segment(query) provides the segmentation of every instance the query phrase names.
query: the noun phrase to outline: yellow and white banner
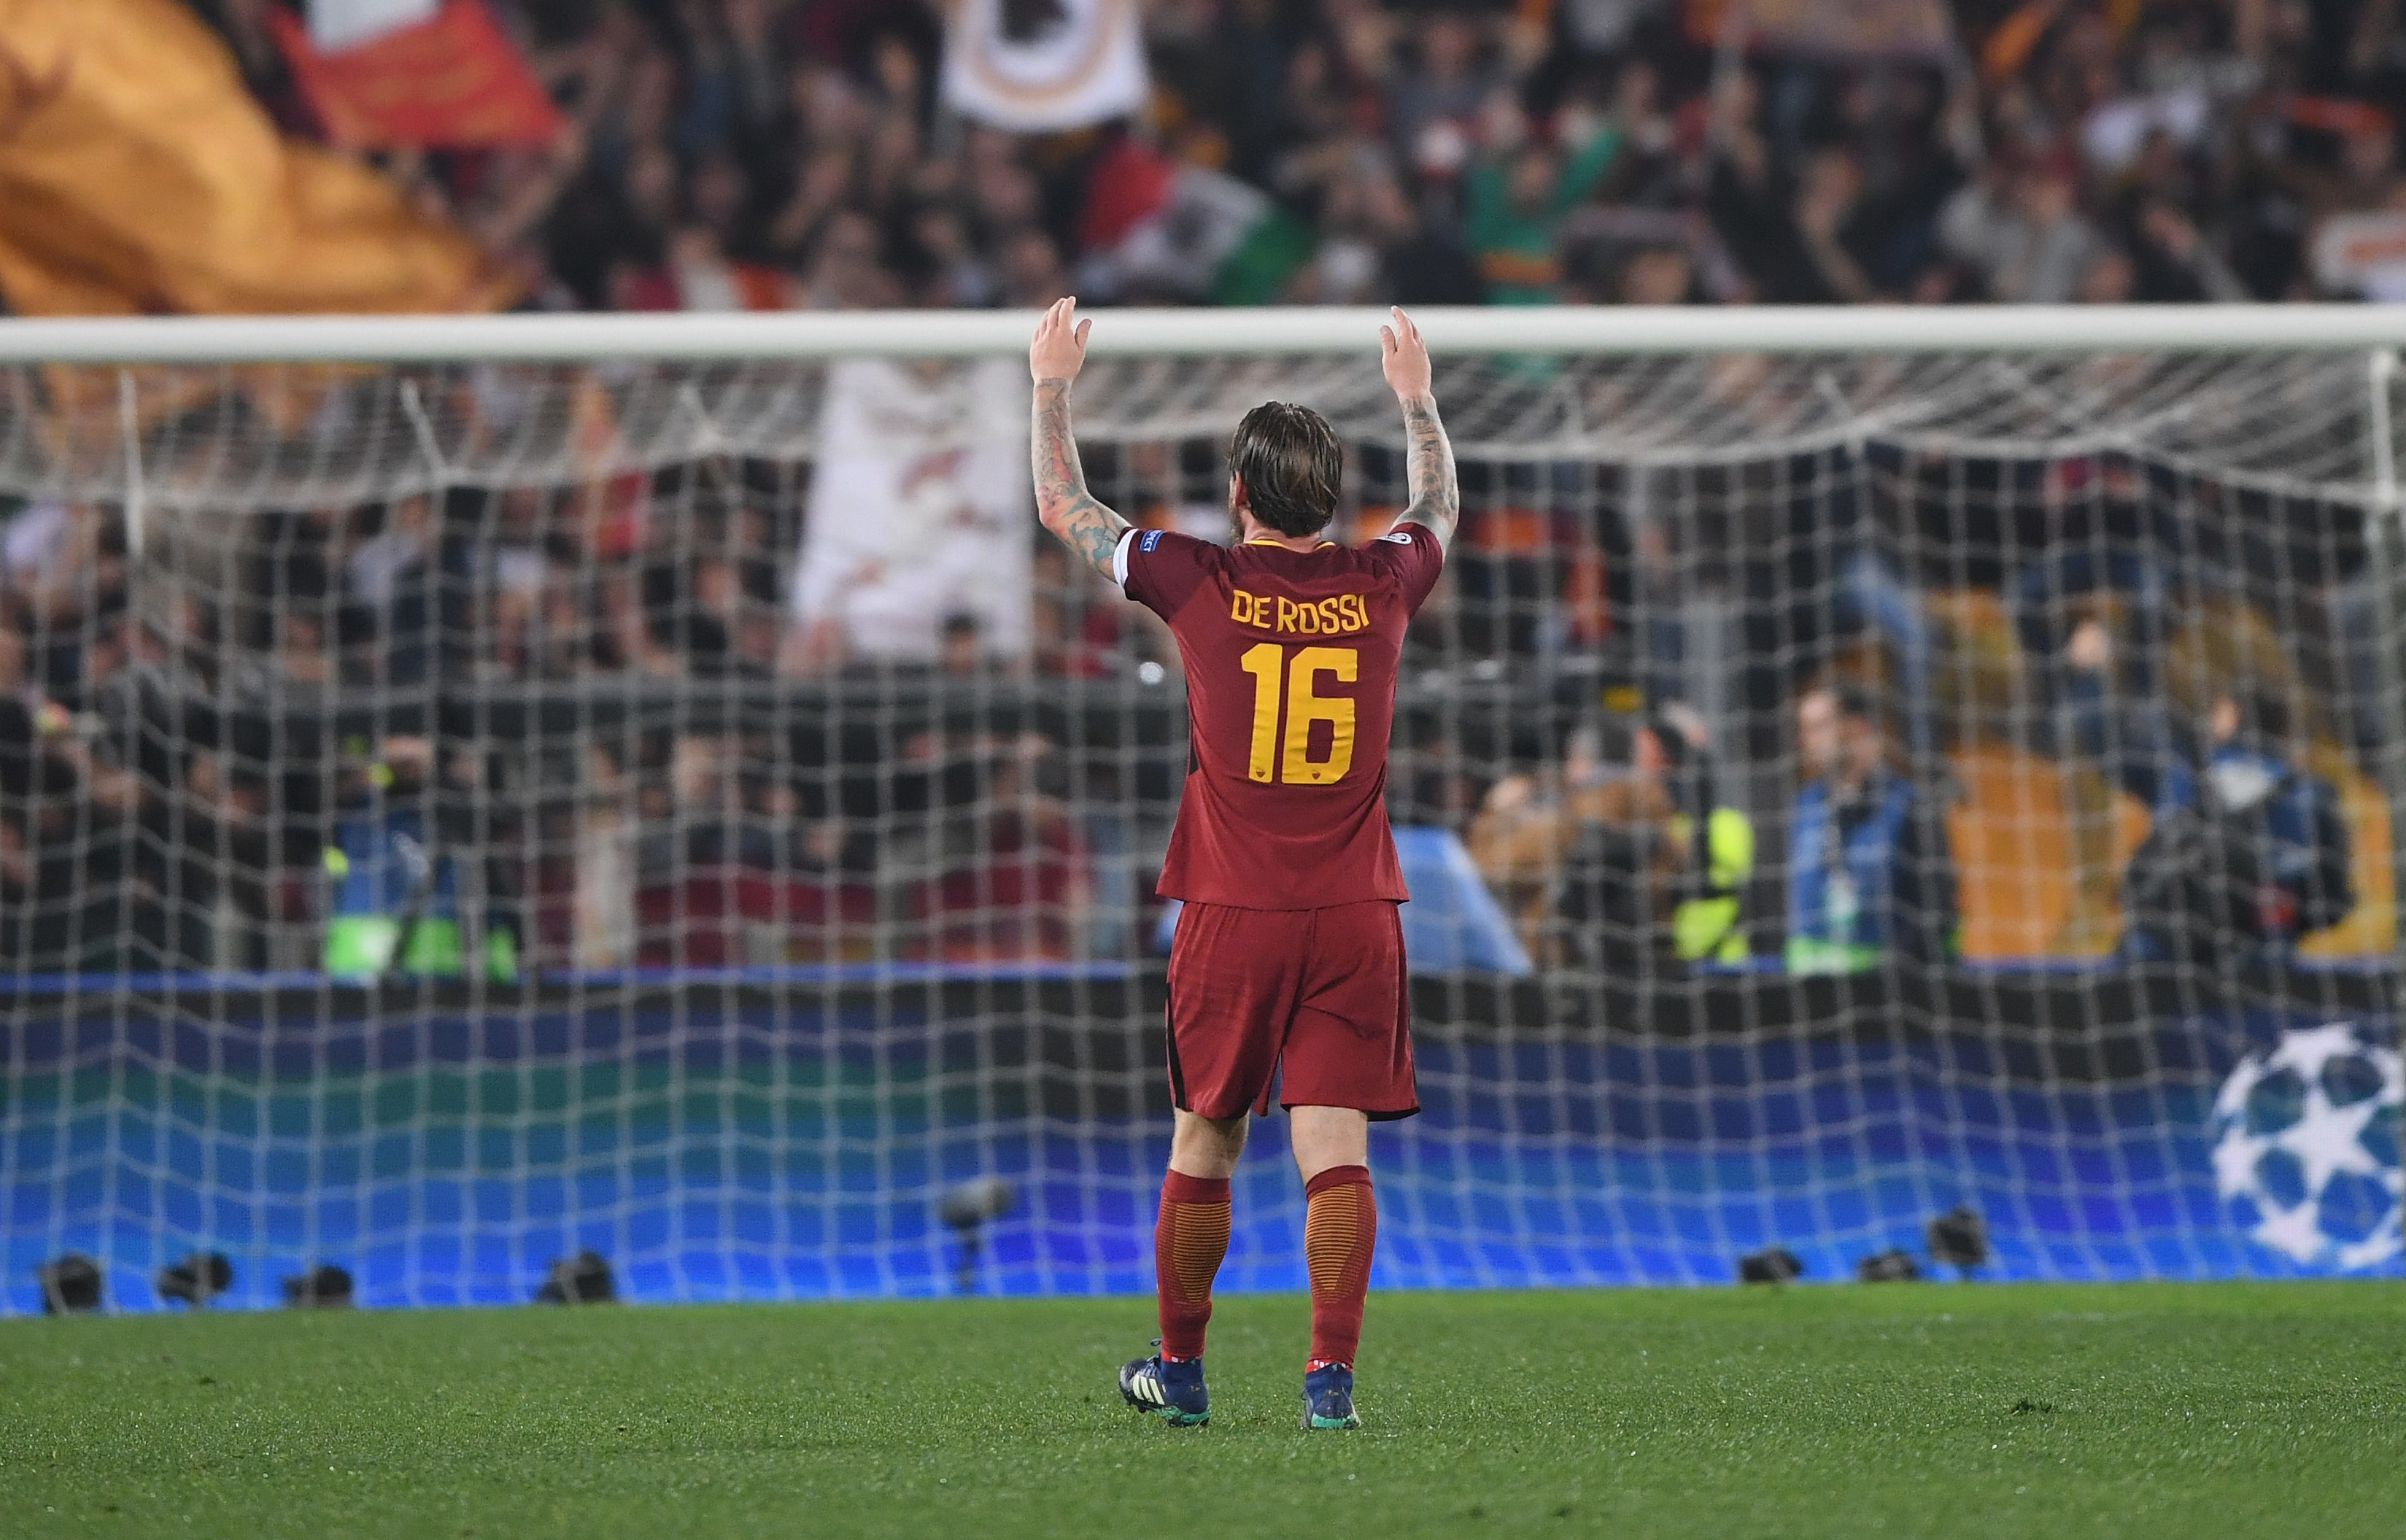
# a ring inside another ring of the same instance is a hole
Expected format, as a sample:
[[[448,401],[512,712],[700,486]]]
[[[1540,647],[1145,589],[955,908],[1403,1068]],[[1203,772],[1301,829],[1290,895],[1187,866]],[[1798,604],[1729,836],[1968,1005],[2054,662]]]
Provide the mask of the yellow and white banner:
[[[1136,113],[1146,104],[1150,88],[1136,0],[951,0],[947,14],[942,94],[945,105],[968,118],[1012,132],[1048,132],[1072,129]]]

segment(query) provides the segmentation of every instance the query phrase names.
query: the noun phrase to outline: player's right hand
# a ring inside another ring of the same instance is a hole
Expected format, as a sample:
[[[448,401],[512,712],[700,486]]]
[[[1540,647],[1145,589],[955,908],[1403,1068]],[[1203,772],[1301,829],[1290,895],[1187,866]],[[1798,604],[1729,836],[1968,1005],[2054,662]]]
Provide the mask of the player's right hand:
[[[1077,320],[1075,314],[1076,300],[1070,296],[1055,302],[1042,316],[1031,344],[1029,356],[1032,379],[1040,383],[1048,380],[1073,380],[1083,364],[1091,320]]]
[[[1425,343],[1415,323],[1398,307],[1391,307],[1392,326],[1380,327],[1383,373],[1399,400],[1408,402],[1432,395],[1432,366]]]

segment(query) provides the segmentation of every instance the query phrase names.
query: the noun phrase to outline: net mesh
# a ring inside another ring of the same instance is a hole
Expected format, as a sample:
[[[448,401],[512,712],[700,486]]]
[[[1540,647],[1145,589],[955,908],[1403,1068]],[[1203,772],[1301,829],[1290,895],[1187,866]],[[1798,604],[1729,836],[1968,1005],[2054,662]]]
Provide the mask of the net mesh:
[[[10,999],[0,1147],[1,1310],[39,1309],[35,1265],[72,1250],[99,1259],[117,1307],[153,1303],[152,1271],[197,1249],[229,1255],[240,1303],[319,1263],[347,1268],[369,1304],[522,1300],[562,1255],[598,1251],[632,1298],[1144,1289],[1165,1135],[1160,960],[1173,915],[1150,892],[1186,765],[1182,671],[1167,629],[1046,544],[1029,517],[1022,367],[981,362],[0,371],[0,496],[8,500],[0,713],[0,984]],[[1717,1280],[1766,1247],[1829,1279],[1897,1247],[1933,1265],[1925,1221],[1961,1205],[1980,1217],[1993,1277],[2213,1276],[2399,1266],[2390,756],[2400,740],[2394,516],[2377,516],[2389,391],[2360,354],[1484,359],[1439,370],[1465,492],[1462,535],[1408,643],[1387,794],[1408,874],[1422,1117],[1376,1129],[1384,1286]],[[1347,358],[1097,360],[1077,392],[1095,492],[1139,522],[1225,538],[1225,431],[1265,397],[1318,406],[1349,443],[1344,537],[1380,533],[1403,502],[1400,424],[1374,364]],[[1227,1284],[1299,1288],[1302,1198],[1270,1119],[1243,1164]],[[1006,1182],[999,1214],[950,1228],[943,1199],[974,1178]]]

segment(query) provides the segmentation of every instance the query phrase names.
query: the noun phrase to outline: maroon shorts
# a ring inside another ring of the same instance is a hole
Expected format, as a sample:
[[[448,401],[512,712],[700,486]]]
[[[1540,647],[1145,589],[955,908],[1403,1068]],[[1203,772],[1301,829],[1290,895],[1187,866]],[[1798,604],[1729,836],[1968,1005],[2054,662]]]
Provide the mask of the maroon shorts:
[[[1168,972],[1168,1072],[1175,1106],[1210,1119],[1235,1118],[1254,1108],[1266,1113],[1274,1076],[1281,1106],[1330,1106],[1362,1110],[1375,1120],[1407,1118],[1419,1110],[1409,1040],[1409,1010],[1398,904],[1384,899],[1309,910],[1271,911],[1188,902],[1178,919]]]

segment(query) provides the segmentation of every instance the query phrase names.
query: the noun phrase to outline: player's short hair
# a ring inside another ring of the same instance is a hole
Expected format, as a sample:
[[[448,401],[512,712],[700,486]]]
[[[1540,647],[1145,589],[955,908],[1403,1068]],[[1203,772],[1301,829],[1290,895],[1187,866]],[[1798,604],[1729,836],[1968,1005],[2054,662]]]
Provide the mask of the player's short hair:
[[[1288,536],[1308,536],[1321,531],[1336,514],[1341,478],[1342,452],[1337,434],[1328,421],[1311,408],[1272,401],[1252,409],[1237,427],[1230,445],[1230,471],[1242,482],[1249,506],[1259,522]]]

